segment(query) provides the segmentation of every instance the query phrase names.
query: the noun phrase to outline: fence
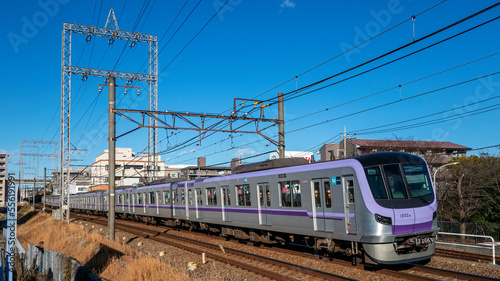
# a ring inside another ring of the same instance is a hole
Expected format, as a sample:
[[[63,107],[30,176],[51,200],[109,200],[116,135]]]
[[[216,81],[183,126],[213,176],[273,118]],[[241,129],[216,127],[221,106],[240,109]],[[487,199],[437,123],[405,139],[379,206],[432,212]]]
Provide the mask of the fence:
[[[439,232],[460,233],[460,225],[465,224],[465,233],[470,234],[486,236],[490,236],[496,241],[500,241],[500,224],[484,223],[477,223],[467,222],[463,223],[457,222],[443,221],[439,221],[437,225],[441,228]]]

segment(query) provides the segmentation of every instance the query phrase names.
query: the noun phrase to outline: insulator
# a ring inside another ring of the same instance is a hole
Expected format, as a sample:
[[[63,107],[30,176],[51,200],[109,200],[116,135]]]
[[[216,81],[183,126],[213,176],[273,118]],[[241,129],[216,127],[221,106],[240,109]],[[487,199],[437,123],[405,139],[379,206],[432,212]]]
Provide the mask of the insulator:
[[[127,88],[125,88],[124,93],[126,96],[127,92]]]
[[[140,93],[140,90],[138,88],[137,90],[137,95],[141,94]]]
[[[99,86],[98,91],[100,94],[102,91],[102,90],[101,86]]]

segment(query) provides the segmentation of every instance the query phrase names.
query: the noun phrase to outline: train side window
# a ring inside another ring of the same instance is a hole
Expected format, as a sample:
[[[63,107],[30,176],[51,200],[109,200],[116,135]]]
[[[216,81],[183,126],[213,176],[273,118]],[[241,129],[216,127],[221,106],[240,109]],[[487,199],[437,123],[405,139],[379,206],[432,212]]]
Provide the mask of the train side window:
[[[280,182],[278,183],[281,199],[280,197],[281,206],[286,207],[291,207],[291,194],[292,190],[290,187],[290,186],[289,182]]]
[[[193,200],[192,189],[189,189],[188,192],[188,201],[190,206],[194,205],[193,204]]]
[[[119,195],[118,198],[118,204],[122,204],[122,195]]]
[[[388,199],[388,197],[380,169],[377,165],[376,167],[372,167],[364,169],[367,176],[367,180],[369,184],[372,194],[375,199]]]
[[[164,194],[164,203],[167,205],[171,204],[170,203],[170,193],[169,191],[165,191]]]
[[[293,198],[292,207],[301,207],[301,193],[300,182],[298,181],[292,181],[291,184]]]
[[[266,199],[267,203],[267,206],[271,206],[271,195],[270,188],[269,184],[266,184],[265,187],[265,192],[267,200]]]
[[[321,206],[321,199],[320,186],[320,182],[315,181],[314,184],[314,192],[315,202],[316,208],[320,208]]]
[[[301,207],[301,193],[300,182],[298,181],[288,181],[284,182],[279,182],[279,186],[281,197],[281,206],[288,207]]]
[[[143,204],[143,195],[144,194],[140,193],[138,195],[138,204]]]
[[[173,190],[172,193],[172,200],[173,204],[178,204],[178,201],[177,190]]]
[[[197,201],[198,206],[204,205],[203,204],[203,199],[202,190],[200,189],[196,189],[196,193],[198,202]]]
[[[238,199],[236,203],[240,206],[251,206],[250,190],[250,186],[248,185],[238,185],[237,187],[236,185]]]
[[[157,204],[155,202],[155,196],[154,192],[150,192],[149,195],[149,201],[151,205]]]
[[[331,189],[330,182],[327,180],[323,182],[325,194],[325,207],[327,208],[331,208],[332,206]]]
[[[346,182],[348,190],[348,203],[355,203],[354,188],[354,181],[352,180],[346,180]]]
[[[206,188],[206,191],[207,205],[212,206],[217,206],[216,188],[214,187],[210,187]]]
[[[181,189],[181,193],[180,195],[181,201],[181,205],[185,205],[185,193],[184,189]]]
[[[387,183],[393,199],[408,199],[407,193],[405,188],[400,169],[398,164],[393,164],[389,165],[384,165],[384,170]]]

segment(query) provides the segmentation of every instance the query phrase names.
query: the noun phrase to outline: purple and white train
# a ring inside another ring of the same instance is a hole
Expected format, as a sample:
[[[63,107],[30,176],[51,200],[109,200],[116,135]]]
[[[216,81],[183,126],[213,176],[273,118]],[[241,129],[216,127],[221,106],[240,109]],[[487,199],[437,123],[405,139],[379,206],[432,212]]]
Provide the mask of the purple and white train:
[[[116,216],[140,220],[160,222],[168,225],[208,230],[219,234],[259,242],[294,242],[303,241],[308,245],[322,251],[333,253],[339,251],[358,260],[364,259],[365,263],[396,264],[430,259],[434,255],[436,235],[438,231],[436,214],[437,208],[436,198],[426,162],[418,156],[396,152],[383,152],[362,155],[349,159],[254,171],[198,180],[116,190]],[[70,209],[84,212],[103,213],[108,212],[108,192],[92,192],[70,196]],[[47,203],[55,206],[59,204],[58,196],[47,198]]]

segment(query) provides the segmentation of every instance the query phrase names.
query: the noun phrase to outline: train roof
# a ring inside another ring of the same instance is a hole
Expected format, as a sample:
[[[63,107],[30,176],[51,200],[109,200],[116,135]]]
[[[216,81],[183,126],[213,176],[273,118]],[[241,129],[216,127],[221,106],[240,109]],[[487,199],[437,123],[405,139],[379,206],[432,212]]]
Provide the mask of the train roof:
[[[360,162],[364,167],[369,166],[397,163],[422,164],[426,163],[424,159],[419,156],[412,154],[401,152],[375,152],[377,153],[372,153],[360,155],[352,158]]]

